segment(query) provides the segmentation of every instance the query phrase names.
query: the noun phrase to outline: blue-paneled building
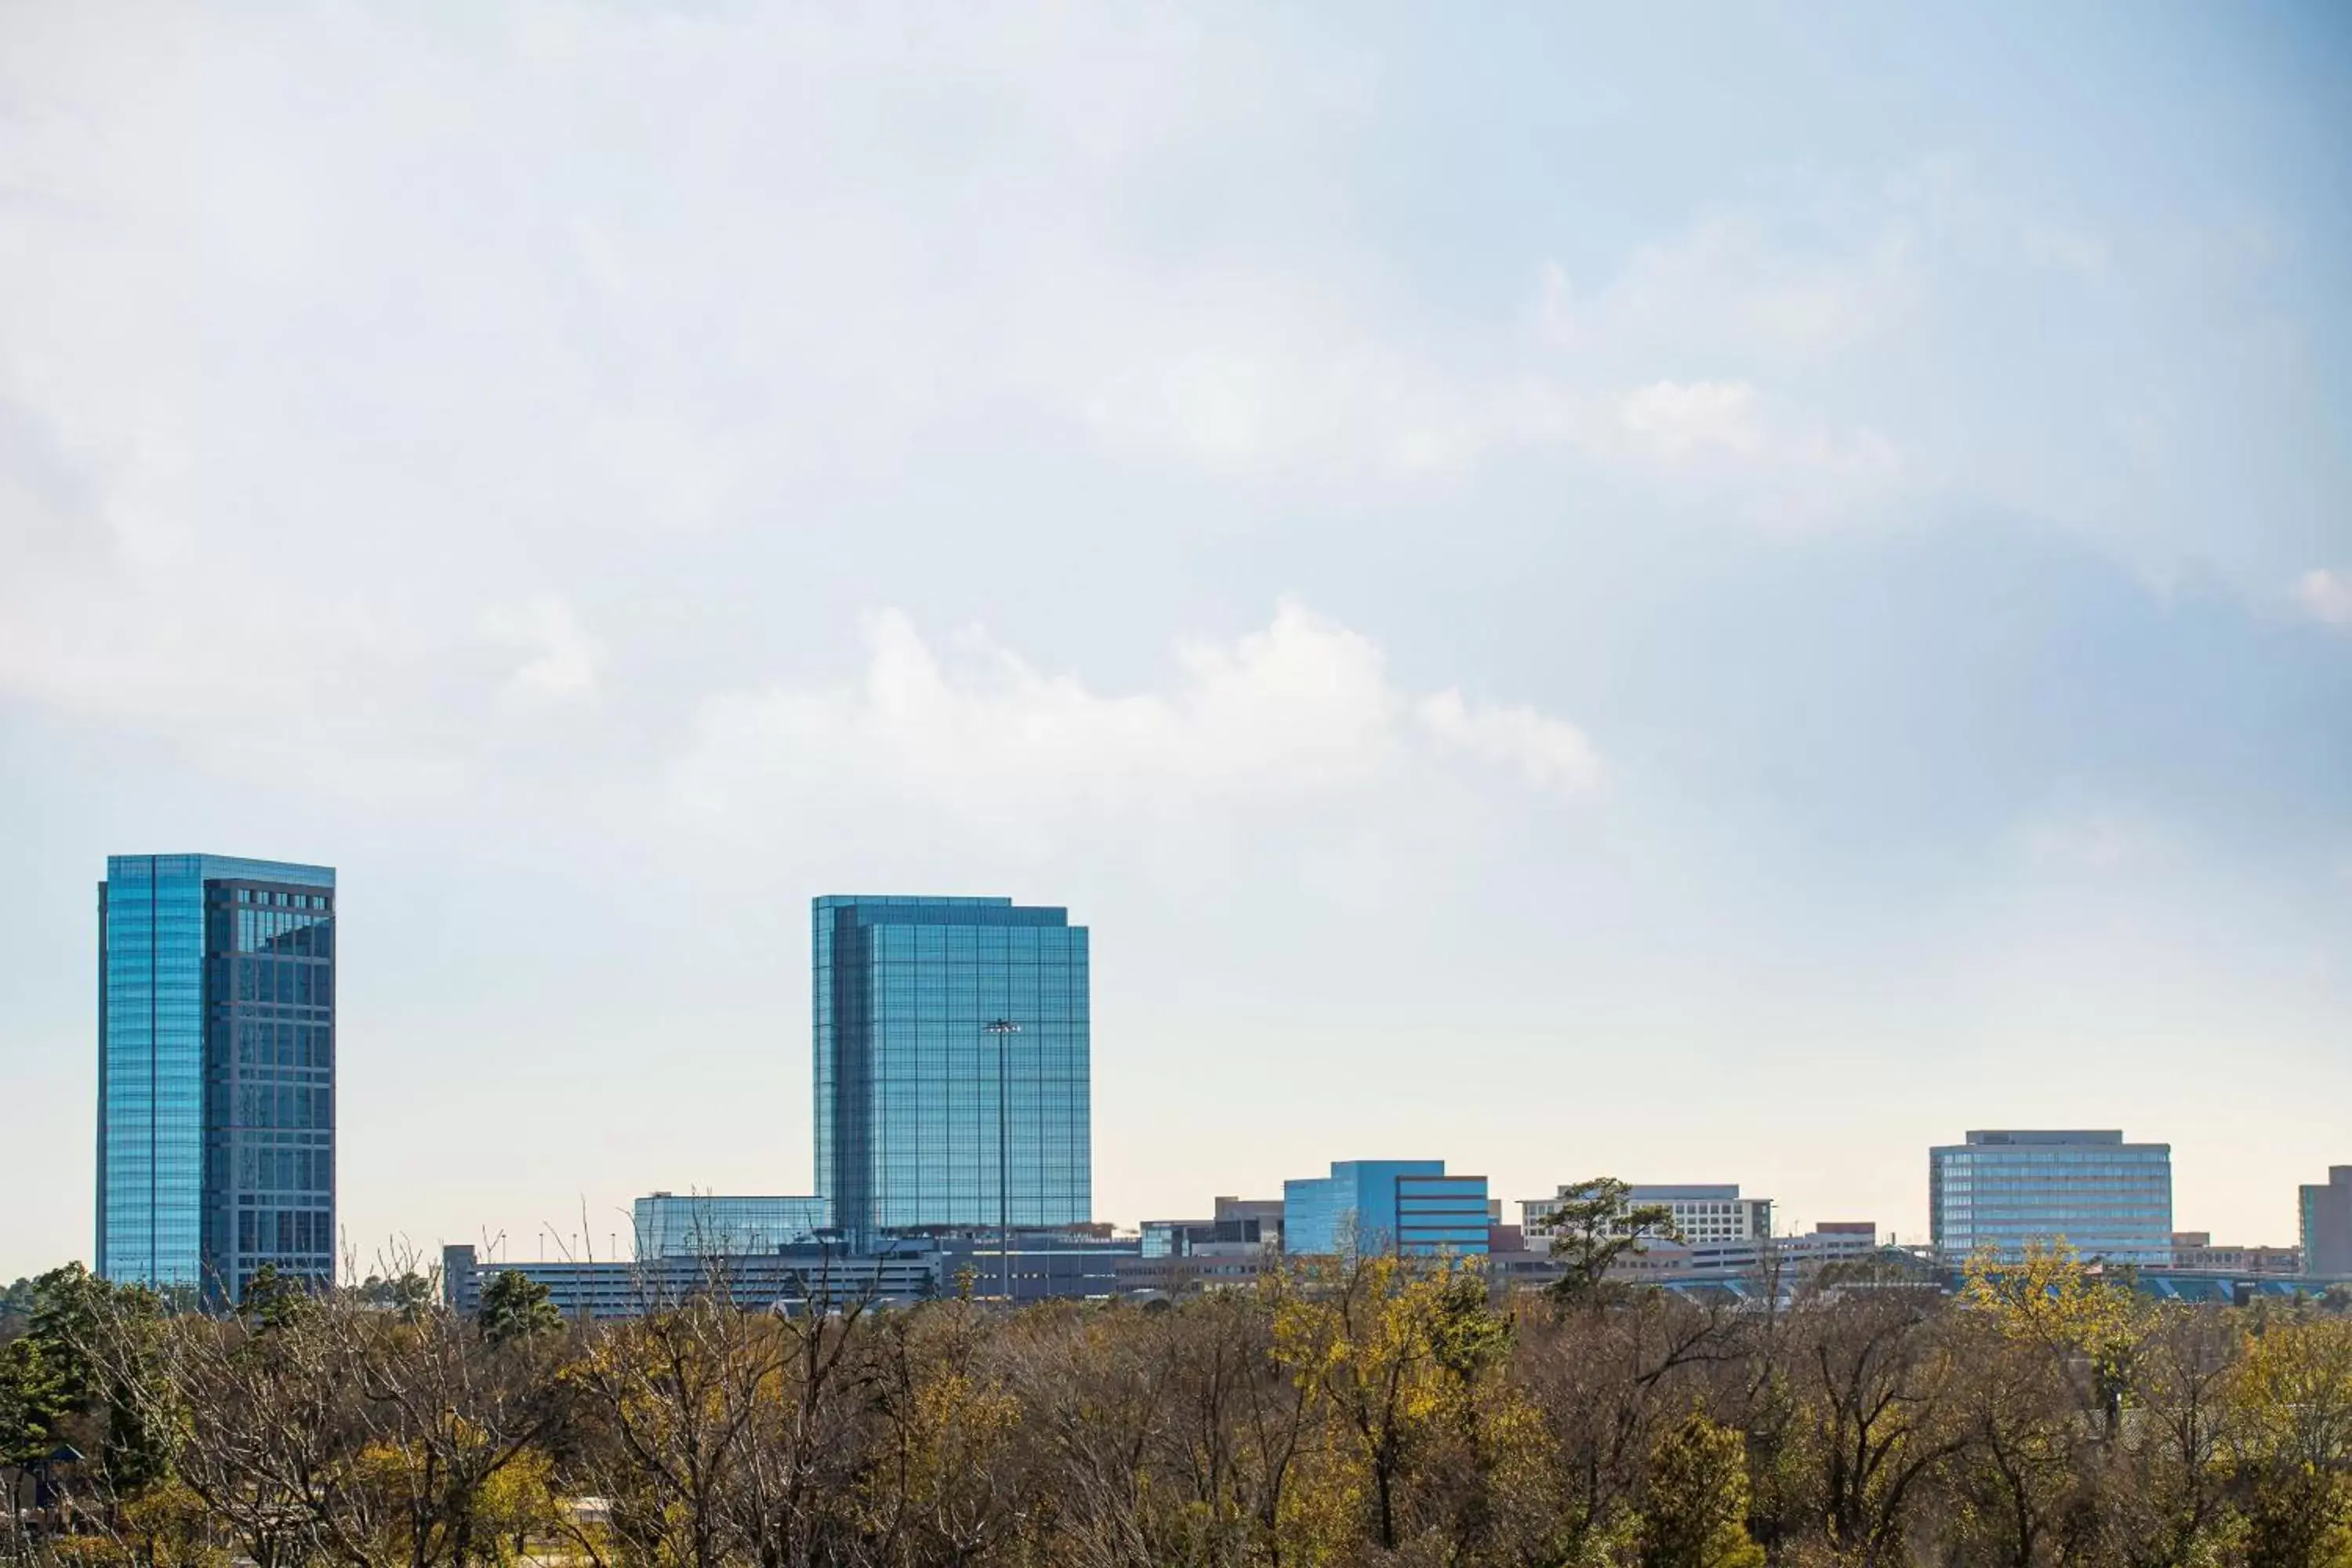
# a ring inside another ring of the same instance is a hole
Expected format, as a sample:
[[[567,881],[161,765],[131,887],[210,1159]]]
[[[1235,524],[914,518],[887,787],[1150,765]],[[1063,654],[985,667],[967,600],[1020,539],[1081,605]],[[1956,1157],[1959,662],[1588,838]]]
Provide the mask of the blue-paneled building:
[[[1323,1255],[1375,1251],[1423,1256],[1445,1252],[1459,1256],[1485,1255],[1488,1251],[1490,1214],[1484,1175],[1448,1175],[1443,1160],[1334,1162],[1327,1177],[1288,1180],[1284,1183],[1283,1247],[1287,1253]]]
[[[633,1213],[635,1258],[640,1261],[659,1258],[731,1257],[772,1253],[789,1247],[814,1243],[831,1227],[831,1205],[824,1198],[812,1195],[730,1195],[657,1193],[635,1199]]]
[[[1089,952],[1087,928],[1070,925],[1065,908],[1020,906],[1004,898],[822,896],[812,905],[815,1185],[846,1239],[863,1247],[885,1232],[932,1227],[1061,1227],[1091,1219]]]
[[[2172,1201],[2168,1143],[2126,1143],[2120,1131],[1969,1131],[1962,1144],[1930,1149],[1931,1239],[1940,1255],[1958,1260],[1985,1250],[2009,1261],[2018,1259],[2029,1244],[2067,1243],[2084,1258],[2157,1266],[2171,1264]]]
[[[220,1302],[238,1300],[255,1270],[266,1263],[294,1278],[331,1282],[335,1273],[335,872],[327,867],[198,854],[110,857],[99,891],[100,986],[96,1268],[103,1277]]]

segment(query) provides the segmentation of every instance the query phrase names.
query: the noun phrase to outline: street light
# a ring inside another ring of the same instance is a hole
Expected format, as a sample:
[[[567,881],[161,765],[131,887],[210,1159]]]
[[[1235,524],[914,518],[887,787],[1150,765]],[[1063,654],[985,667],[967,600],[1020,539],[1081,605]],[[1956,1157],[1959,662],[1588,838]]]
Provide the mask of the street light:
[[[1008,1036],[1021,1031],[1019,1024],[1000,1016],[982,1025],[983,1031],[996,1037],[999,1060],[999,1135],[1000,1254],[1003,1290],[1008,1307],[1013,1302],[1009,1247],[1008,1070]]]

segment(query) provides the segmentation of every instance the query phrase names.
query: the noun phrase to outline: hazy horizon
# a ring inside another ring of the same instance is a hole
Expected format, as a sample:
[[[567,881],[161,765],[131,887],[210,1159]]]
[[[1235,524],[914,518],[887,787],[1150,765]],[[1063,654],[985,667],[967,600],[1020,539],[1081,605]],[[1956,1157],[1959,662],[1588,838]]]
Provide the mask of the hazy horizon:
[[[809,900],[829,892],[980,893],[1065,907],[1093,932],[1094,1190],[1098,1218],[1185,1217],[1348,1159],[1442,1157],[1515,1205],[1577,1178],[1738,1183],[1795,1226],[1853,1218],[1924,1238],[1928,1148],[1978,1128],[2095,1127],[2173,1145],[2176,1226],[2244,1244],[2295,1241],[2294,1188],[2352,1155],[2352,18],[2336,7],[1610,8],[831,11],[551,1],[487,9],[19,7],[1,21],[0,497],[0,1280],[91,1251],[98,884],[108,855],[201,850],[338,868],[340,1221],[357,1249],[590,1231],[601,1254],[647,1191],[810,1192]]]

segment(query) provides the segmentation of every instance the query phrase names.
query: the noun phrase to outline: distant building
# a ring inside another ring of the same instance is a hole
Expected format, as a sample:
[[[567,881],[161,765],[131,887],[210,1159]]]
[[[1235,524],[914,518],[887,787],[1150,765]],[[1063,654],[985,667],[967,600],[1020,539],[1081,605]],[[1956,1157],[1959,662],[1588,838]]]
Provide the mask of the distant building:
[[[913,1243],[876,1255],[853,1256],[838,1247],[808,1246],[731,1258],[670,1257],[632,1261],[484,1261],[469,1244],[443,1247],[443,1300],[454,1310],[469,1316],[479,1310],[484,1289],[499,1274],[510,1271],[548,1289],[550,1302],[567,1319],[631,1318],[670,1308],[693,1298],[722,1293],[732,1305],[749,1310],[782,1310],[791,1313],[870,1302],[906,1304],[947,1294],[953,1289],[946,1252],[928,1243]]]
[[[1390,1251],[1406,1255],[1483,1255],[1486,1251],[1489,1227],[1486,1177],[1447,1174],[1444,1161],[1369,1161],[1334,1163],[1327,1177],[1285,1181],[1283,1247],[1290,1254],[1330,1255],[1350,1250]]]
[[[291,1279],[328,1284],[336,1277],[335,870],[321,866],[192,854],[111,856],[98,891],[100,951],[96,1271],[111,1280],[193,1294],[209,1306],[236,1301],[263,1265]]]
[[[1622,1255],[1609,1272],[1612,1279],[1657,1284],[1736,1280],[1760,1284],[1776,1277],[1784,1283],[1800,1281],[1825,1264],[1876,1257],[1879,1253],[1874,1226],[1867,1222],[1836,1222],[1803,1235],[1779,1237],[1751,1237],[1736,1240],[1718,1239],[1681,1244],[1651,1240],[1640,1251]],[[1488,1264],[1490,1277],[1507,1285],[1545,1285],[1559,1278],[1563,1269],[1549,1255],[1549,1239],[1525,1239],[1517,1235],[1521,1227],[1496,1227]]]
[[[915,1227],[1064,1227],[1091,1220],[1089,935],[1060,908],[1016,906],[1009,899],[830,896],[813,900],[813,1035],[817,1194],[831,1203],[833,1221],[856,1246],[872,1246],[884,1233]]]
[[[2303,1253],[2299,1247],[2214,1245],[2210,1233],[2176,1231],[2171,1236],[2171,1268],[2186,1270],[2292,1275],[2303,1273]]]
[[[1009,1272],[1012,1300],[1016,1305],[1050,1300],[1103,1300],[1121,1289],[1120,1268],[1139,1256],[1136,1238],[1104,1236],[1089,1226],[1058,1230],[1014,1231],[1006,1247],[992,1230],[942,1236],[928,1242],[942,1251],[941,1274],[950,1289],[990,1300],[1003,1300]]]
[[[772,1252],[792,1245],[813,1242],[831,1227],[830,1204],[818,1196],[739,1196],[660,1193],[635,1199],[633,1210],[636,1258],[703,1257]]]
[[[2029,1245],[2066,1242],[2084,1259],[2162,1267],[2171,1262],[2171,1177],[2168,1143],[2126,1143],[2118,1131],[1969,1131],[1962,1145],[1938,1146],[1930,1150],[1930,1211],[1932,1241],[1939,1257],[1957,1261],[1984,1250],[2009,1260],[2021,1258]]]
[[[2300,1239],[2305,1273],[2320,1276],[2352,1276],[2352,1166],[2330,1166],[2326,1184],[2303,1184],[2299,1189]]]
[[[1664,1205],[1671,1212],[1675,1227],[1689,1243],[1752,1241],[1771,1236],[1772,1203],[1766,1198],[1741,1198],[1738,1184],[1650,1184],[1632,1186],[1626,1201],[1633,1207]],[[1521,1200],[1522,1231],[1531,1244],[1547,1243],[1555,1232],[1550,1217],[1573,1188],[1561,1184],[1552,1199]]]

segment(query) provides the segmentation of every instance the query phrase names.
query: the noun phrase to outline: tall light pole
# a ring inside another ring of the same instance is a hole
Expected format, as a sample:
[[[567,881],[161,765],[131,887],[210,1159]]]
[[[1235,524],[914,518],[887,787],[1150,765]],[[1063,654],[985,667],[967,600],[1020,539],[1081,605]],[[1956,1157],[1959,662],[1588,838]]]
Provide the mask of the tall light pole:
[[[1019,1024],[1000,1016],[982,1025],[983,1031],[993,1036],[997,1041],[999,1077],[999,1140],[1000,1255],[1002,1285],[1008,1308],[1013,1301],[1009,1247],[1008,1037],[1020,1031]]]

